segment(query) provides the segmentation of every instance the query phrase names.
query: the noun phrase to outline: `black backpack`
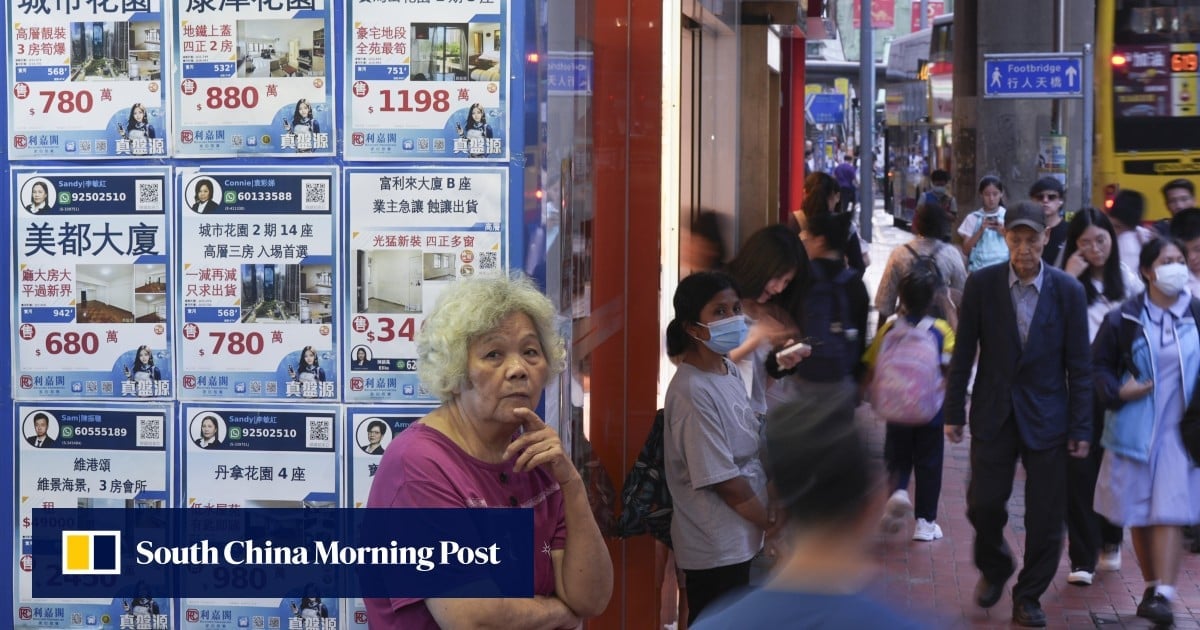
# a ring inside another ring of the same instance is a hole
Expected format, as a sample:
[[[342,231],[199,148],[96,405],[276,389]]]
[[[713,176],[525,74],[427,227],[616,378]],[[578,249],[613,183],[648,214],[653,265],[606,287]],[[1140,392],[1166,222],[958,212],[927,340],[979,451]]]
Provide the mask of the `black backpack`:
[[[673,508],[672,498],[666,481],[664,445],[664,409],[658,409],[648,436],[633,466],[624,480],[621,494],[622,510],[616,526],[617,535],[623,538],[647,533],[668,546],[672,547],[670,530]]]
[[[919,254],[910,244],[903,245],[913,257],[913,261],[908,269],[908,273],[918,270],[926,271],[936,277],[935,299],[932,305],[930,314],[934,317],[946,320],[953,330],[957,328],[957,301],[938,265],[935,256],[943,244],[935,242],[935,247],[932,253],[928,255]]]
[[[802,331],[812,348],[811,355],[799,363],[795,369],[795,374],[805,380],[815,382],[828,382],[837,381],[852,374],[859,361],[858,336],[865,332],[850,329],[854,324],[849,302],[848,285],[861,276],[858,271],[849,267],[842,269],[832,278],[827,278],[820,264],[811,264],[810,270],[813,281],[805,293],[801,306]]]

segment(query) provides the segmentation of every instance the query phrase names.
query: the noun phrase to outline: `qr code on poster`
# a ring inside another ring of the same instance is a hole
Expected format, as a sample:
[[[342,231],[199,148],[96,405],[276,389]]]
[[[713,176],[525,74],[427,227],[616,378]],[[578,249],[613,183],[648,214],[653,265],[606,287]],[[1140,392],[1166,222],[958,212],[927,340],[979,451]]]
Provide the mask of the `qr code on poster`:
[[[137,424],[136,447],[140,448],[144,447],[149,448],[160,448],[164,446],[164,438],[163,434],[164,418],[160,415],[139,415],[136,419]]]
[[[306,417],[306,448],[315,448],[324,449],[333,448],[332,424],[333,420],[329,417]]]
[[[136,198],[135,211],[163,211],[163,180],[135,180],[135,192]]]
[[[497,269],[497,252],[481,252],[479,258],[479,265],[480,269]]]
[[[330,182],[327,180],[303,179],[301,181],[302,190],[301,211],[329,211],[330,207],[329,196],[329,188]]]

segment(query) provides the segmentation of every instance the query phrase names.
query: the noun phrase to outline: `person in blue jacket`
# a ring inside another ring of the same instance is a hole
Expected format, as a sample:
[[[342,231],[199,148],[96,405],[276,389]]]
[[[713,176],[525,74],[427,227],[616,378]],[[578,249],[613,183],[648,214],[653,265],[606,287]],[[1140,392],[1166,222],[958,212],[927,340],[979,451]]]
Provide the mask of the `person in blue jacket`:
[[[1139,260],[1139,272],[1147,287],[1144,293],[1129,299],[1106,316],[1092,345],[1098,400],[1113,412],[1108,418],[1100,441],[1105,450],[1094,497],[1095,510],[1111,522],[1131,528],[1133,546],[1147,586],[1136,614],[1160,625],[1171,625],[1182,549],[1183,527],[1200,521],[1200,472],[1184,449],[1179,424],[1193,394],[1200,367],[1200,341],[1196,318],[1200,304],[1186,289],[1189,276],[1183,247],[1178,241],[1159,238],[1144,245]]]

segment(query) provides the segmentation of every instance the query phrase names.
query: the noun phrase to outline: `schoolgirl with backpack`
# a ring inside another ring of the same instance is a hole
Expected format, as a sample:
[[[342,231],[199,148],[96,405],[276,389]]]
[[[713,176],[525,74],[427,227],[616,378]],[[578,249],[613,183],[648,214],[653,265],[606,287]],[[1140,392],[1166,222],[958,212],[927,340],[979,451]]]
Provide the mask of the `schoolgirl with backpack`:
[[[881,328],[864,356],[864,363],[868,366],[867,391],[874,413],[887,422],[884,452],[892,493],[887,504],[883,526],[888,533],[897,533],[904,527],[907,518],[916,517],[913,541],[930,541],[942,538],[942,531],[936,522],[937,506],[941,488],[944,447],[942,407],[945,393],[945,374],[954,345],[954,332],[946,321],[931,315],[939,282],[935,272],[923,266],[914,266],[900,281],[899,292],[901,312]],[[908,491],[910,476],[915,476],[916,503],[915,508]]]

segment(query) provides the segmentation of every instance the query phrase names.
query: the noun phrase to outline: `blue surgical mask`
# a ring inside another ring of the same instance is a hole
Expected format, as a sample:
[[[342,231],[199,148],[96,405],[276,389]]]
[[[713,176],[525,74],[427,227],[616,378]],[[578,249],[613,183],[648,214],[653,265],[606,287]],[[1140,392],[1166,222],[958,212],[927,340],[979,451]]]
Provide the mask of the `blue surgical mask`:
[[[725,355],[742,344],[746,340],[748,328],[744,316],[740,314],[708,324],[700,324],[709,330],[710,338],[701,341],[711,350],[721,355]]]

